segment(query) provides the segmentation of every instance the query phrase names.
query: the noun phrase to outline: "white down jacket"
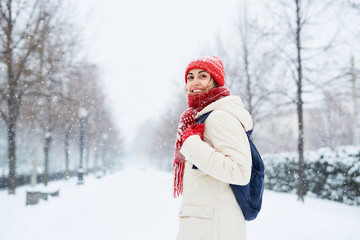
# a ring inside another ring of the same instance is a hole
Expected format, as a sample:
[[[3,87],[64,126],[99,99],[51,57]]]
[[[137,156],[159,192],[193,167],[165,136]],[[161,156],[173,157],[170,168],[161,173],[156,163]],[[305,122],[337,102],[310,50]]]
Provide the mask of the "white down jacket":
[[[245,132],[251,129],[253,125],[250,115],[244,108],[240,97],[234,96],[228,96],[212,103],[202,110],[195,118],[198,118],[205,113],[212,111],[212,112],[205,121],[204,137],[203,142],[198,135],[189,136],[184,143],[180,151],[185,157],[186,161],[183,182],[183,198],[181,207],[179,213],[179,229],[177,240],[241,240],[246,239],[246,227],[243,215],[229,184],[245,185],[249,182],[251,173],[251,155],[250,148],[247,136]],[[194,169],[194,165],[199,169]]]

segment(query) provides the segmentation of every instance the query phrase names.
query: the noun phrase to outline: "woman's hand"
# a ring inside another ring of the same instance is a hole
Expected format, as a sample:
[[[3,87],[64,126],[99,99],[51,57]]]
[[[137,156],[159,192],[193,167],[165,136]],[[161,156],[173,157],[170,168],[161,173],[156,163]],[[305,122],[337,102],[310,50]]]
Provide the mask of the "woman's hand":
[[[184,132],[182,136],[182,142],[184,143],[186,139],[190,136],[195,135],[199,135],[202,140],[203,140],[204,124],[202,123],[198,125],[192,125],[187,128]]]

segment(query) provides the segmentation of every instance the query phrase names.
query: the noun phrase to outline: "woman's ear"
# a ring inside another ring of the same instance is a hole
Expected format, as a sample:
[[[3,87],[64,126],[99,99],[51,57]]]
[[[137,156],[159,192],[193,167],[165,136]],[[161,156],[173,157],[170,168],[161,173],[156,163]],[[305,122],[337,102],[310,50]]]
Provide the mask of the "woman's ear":
[[[214,88],[219,87],[219,85],[212,76],[211,78],[213,82]]]

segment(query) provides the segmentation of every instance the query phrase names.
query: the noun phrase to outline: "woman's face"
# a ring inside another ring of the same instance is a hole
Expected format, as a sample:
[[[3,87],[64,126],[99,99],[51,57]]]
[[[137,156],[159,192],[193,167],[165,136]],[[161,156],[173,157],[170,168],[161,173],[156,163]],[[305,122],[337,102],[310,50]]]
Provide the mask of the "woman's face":
[[[192,95],[196,95],[204,93],[209,90],[215,87],[214,82],[214,80],[209,73],[201,69],[193,69],[188,72],[187,76],[187,82],[186,86],[188,94]]]

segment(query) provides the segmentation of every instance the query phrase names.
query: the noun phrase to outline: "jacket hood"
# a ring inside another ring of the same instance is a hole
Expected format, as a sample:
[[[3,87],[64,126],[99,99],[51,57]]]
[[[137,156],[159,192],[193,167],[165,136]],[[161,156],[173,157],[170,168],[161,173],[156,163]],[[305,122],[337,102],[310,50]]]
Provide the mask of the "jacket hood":
[[[239,120],[243,126],[246,132],[253,128],[253,122],[251,117],[249,113],[244,107],[241,98],[237,96],[227,96],[210,104],[197,114],[195,118],[197,119],[198,118],[202,115],[208,112],[216,110],[222,110],[227,112],[231,114]]]

